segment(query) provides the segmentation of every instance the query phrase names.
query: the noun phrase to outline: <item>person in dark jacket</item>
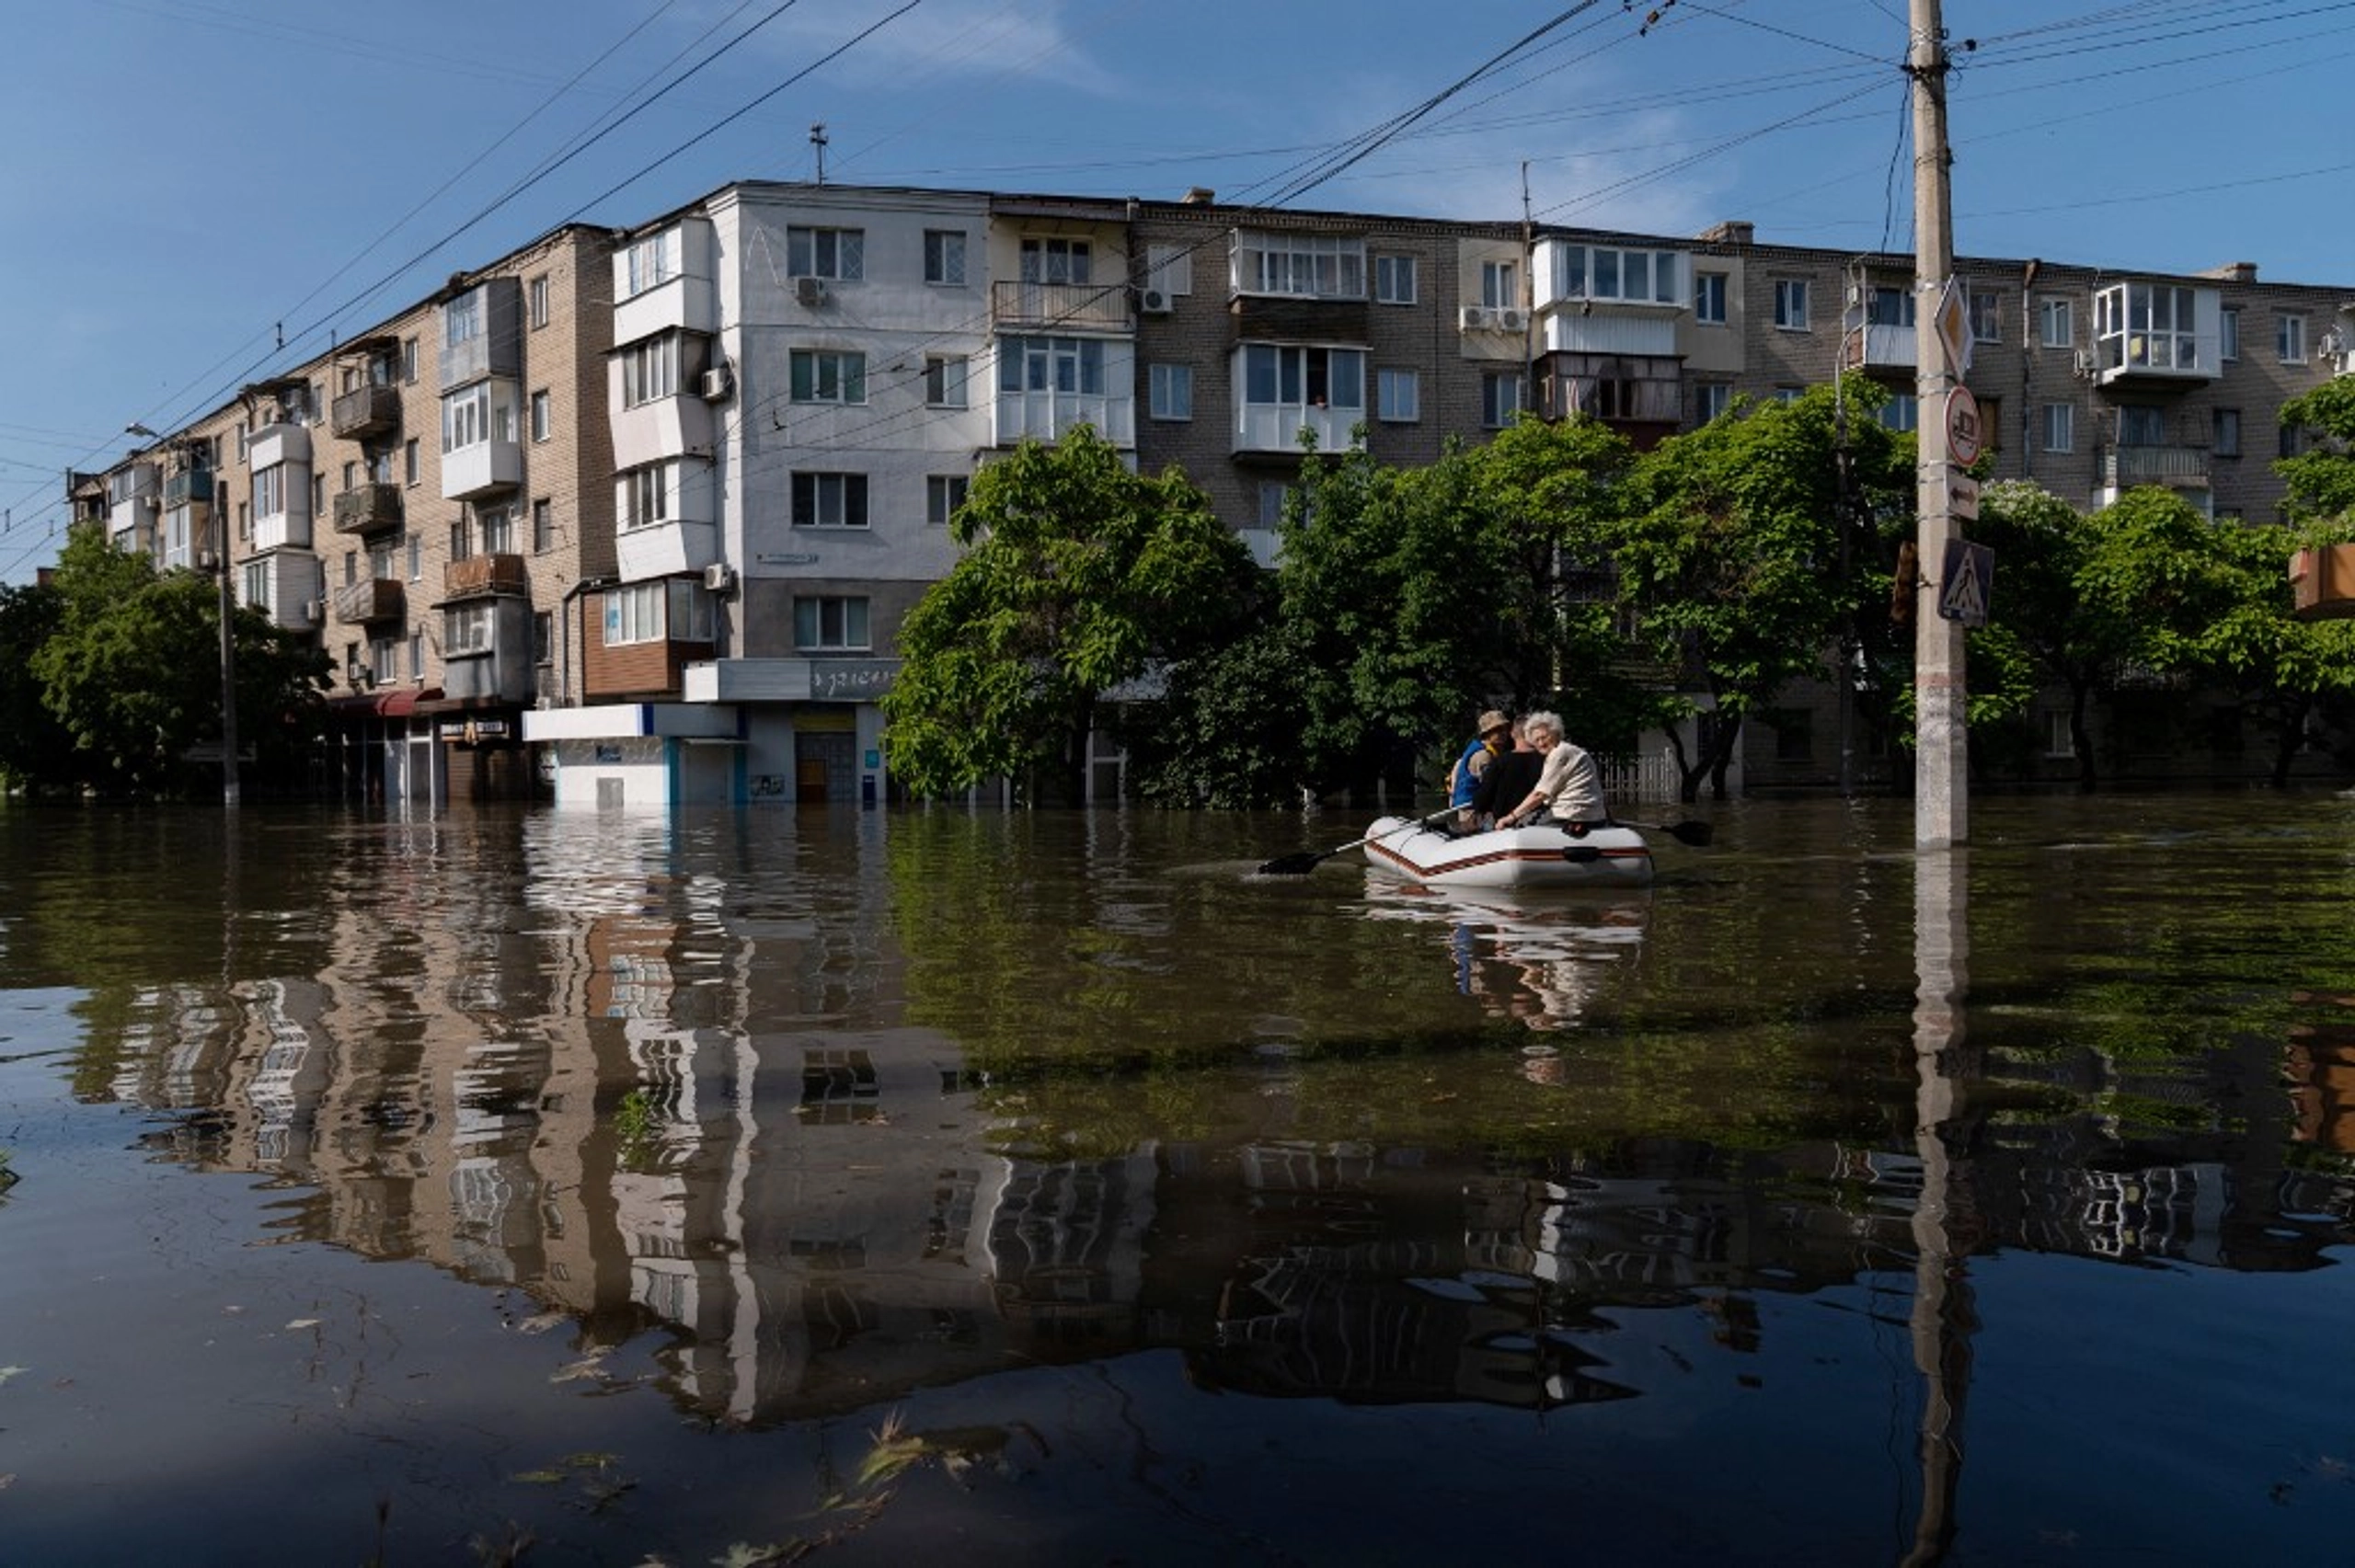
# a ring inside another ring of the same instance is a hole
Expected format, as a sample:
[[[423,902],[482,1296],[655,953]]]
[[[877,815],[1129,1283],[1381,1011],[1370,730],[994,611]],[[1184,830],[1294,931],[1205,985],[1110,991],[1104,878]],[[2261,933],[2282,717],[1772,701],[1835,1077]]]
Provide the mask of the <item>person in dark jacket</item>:
[[[1475,793],[1472,810],[1482,825],[1493,825],[1496,818],[1525,797],[1535,787],[1542,771],[1544,757],[1529,740],[1523,718],[1516,718],[1511,725],[1512,748],[1496,758],[1484,772]]]

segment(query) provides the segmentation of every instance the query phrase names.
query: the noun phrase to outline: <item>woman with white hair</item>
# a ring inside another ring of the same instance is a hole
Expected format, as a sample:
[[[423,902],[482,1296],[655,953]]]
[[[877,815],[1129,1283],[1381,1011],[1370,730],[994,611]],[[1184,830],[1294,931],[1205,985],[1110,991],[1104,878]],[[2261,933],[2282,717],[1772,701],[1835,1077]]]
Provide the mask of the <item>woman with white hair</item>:
[[[1562,720],[1556,713],[1542,711],[1528,715],[1522,727],[1529,741],[1545,758],[1537,784],[1517,806],[1498,819],[1499,829],[1549,821],[1568,825],[1575,836],[1587,827],[1608,821],[1608,814],[1593,760],[1585,750],[1567,741]]]

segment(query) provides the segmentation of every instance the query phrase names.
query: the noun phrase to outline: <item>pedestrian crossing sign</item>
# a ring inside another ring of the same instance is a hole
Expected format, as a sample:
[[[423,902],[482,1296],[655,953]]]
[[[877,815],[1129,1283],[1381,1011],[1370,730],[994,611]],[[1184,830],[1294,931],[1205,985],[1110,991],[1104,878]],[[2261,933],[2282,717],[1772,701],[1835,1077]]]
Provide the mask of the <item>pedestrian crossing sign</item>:
[[[1942,618],[1970,626],[1984,626],[1988,622],[1994,553],[1987,546],[1955,538],[1947,543],[1938,601],[1938,613]]]

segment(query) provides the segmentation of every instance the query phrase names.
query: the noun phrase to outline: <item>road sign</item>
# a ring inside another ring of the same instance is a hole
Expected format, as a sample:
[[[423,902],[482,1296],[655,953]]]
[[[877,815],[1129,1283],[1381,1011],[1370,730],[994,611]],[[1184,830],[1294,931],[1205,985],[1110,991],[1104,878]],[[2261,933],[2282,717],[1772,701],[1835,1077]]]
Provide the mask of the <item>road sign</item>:
[[[1968,626],[1983,626],[1987,622],[1993,568],[1993,552],[1989,547],[1956,538],[1947,542],[1937,610],[1942,618],[1961,623]]]
[[[1980,486],[1977,480],[1958,471],[1949,470],[1948,479],[1950,516],[1960,521],[1976,521],[1979,516]]]
[[[1938,338],[1944,349],[1947,372],[1959,380],[1967,375],[1970,367],[1973,341],[1969,326],[1969,315],[1966,297],[1959,280],[1950,279],[1946,282],[1936,308],[1934,320]]]
[[[1948,461],[1959,467],[1967,467],[1977,462],[1982,452],[1982,434],[1979,407],[1974,395],[1964,385],[1957,384],[1947,392],[1946,409]]]

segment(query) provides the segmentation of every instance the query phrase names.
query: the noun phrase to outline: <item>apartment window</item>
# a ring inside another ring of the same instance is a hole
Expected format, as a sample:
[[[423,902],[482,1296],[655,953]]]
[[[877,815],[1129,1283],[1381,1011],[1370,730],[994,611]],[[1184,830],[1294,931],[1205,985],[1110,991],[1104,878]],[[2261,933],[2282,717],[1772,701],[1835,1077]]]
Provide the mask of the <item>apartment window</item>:
[[[410,680],[422,681],[425,671],[425,658],[424,636],[421,630],[412,630],[408,640],[408,664]]]
[[[1681,304],[1684,258],[1679,252],[1610,246],[1562,246],[1557,251],[1558,293],[1568,298],[1639,303]]]
[[[354,487],[358,470],[355,462],[347,461],[340,466],[341,492],[350,493]]]
[[[1148,366],[1148,406],[1150,418],[1166,420],[1189,420],[1192,417],[1193,391],[1193,370],[1189,364],[1154,363]]]
[[[487,555],[513,554],[514,509],[505,505],[482,509],[478,514],[478,527],[482,551]]]
[[[243,604],[258,609],[268,614],[275,614],[272,594],[273,581],[267,560],[258,560],[247,563],[241,574],[240,601]]]
[[[1192,247],[1168,245],[1156,245],[1147,247],[1147,263],[1144,285],[1147,289],[1159,291],[1170,296],[1189,295],[1192,292]]]
[[[368,672],[375,684],[388,684],[398,680],[400,646],[396,638],[387,637],[370,641]]]
[[[285,464],[275,464],[254,472],[252,483],[252,499],[254,514],[257,518],[267,519],[282,515],[286,509],[286,480]]]
[[[250,420],[240,419],[235,429],[236,458],[239,463],[246,463],[248,459],[250,434]]]
[[[1518,307],[1522,303],[1519,283],[1519,267],[1517,262],[1489,260],[1481,263],[1481,303],[1489,308]]]
[[[1415,257],[1399,255],[1379,255],[1373,258],[1374,284],[1373,298],[1376,303],[1411,306],[1418,302],[1417,262]]]
[[[400,378],[404,383],[414,384],[418,379],[419,364],[419,340],[415,336],[403,338],[400,349]]]
[[[552,416],[550,394],[546,389],[534,390],[530,395],[530,438],[535,442],[546,442],[552,436]]]
[[[2155,406],[2127,405],[2119,409],[2120,429],[2120,444],[2123,446],[2150,447],[2164,445],[2166,438],[2165,411]]]
[[[2072,301],[2062,298],[2045,297],[2038,300],[2039,341],[2041,347],[2049,349],[2068,349],[2074,347],[2074,313]]]
[[[1805,390],[1802,386],[1786,385],[1777,385],[1771,394],[1772,401],[1782,404],[1795,404],[1802,399]]]
[[[1522,406],[1522,377],[1517,372],[1488,372],[1481,375],[1481,418],[1484,428],[1499,429],[1510,423],[1513,416]]]
[[[407,486],[413,486],[419,483],[420,468],[419,441],[414,438],[405,440],[403,451],[404,481]]]
[[[449,558],[454,562],[470,558],[472,554],[470,531],[467,523],[463,518],[452,522],[449,527]]]
[[[345,551],[342,557],[342,581],[344,586],[351,586],[357,581],[358,557],[358,551]]]
[[[624,472],[616,479],[620,527],[626,532],[661,524],[669,520],[671,464],[660,463]]]
[[[666,618],[667,583],[661,579],[607,589],[603,599],[603,639],[604,646],[612,647],[664,640],[668,634]]]
[[[935,355],[926,357],[925,367],[925,402],[929,406],[960,408],[968,406],[969,362],[965,356]]]
[[[554,548],[555,539],[551,502],[544,498],[532,502],[533,550],[534,554],[546,554]]]
[[[237,537],[241,540],[250,539],[251,526],[247,502],[237,502],[236,520]]]
[[[533,624],[533,657],[535,664],[545,667],[553,662],[554,646],[554,612],[542,611],[534,613]]]
[[[2194,291],[2188,287],[2129,283],[2102,290],[2095,296],[2097,345],[2106,368],[2131,367],[2166,370],[2191,370],[2199,367]]]
[[[798,650],[819,652],[867,651],[871,647],[868,626],[868,601],[866,597],[842,596],[795,597],[793,607],[796,646]]]
[[[422,546],[422,534],[412,531],[406,533],[404,540],[407,555],[407,573],[409,581],[420,581],[423,575]]]
[[[1384,422],[1417,422],[1419,418],[1419,378],[1418,370],[1405,368],[1384,368],[1377,372],[1377,418]]]
[[[1235,241],[1234,284],[1238,292],[1318,298],[1365,299],[1365,252],[1362,239],[1350,236],[1239,231]]]
[[[482,334],[482,291],[477,289],[462,294],[447,303],[443,308],[445,348],[457,349]]]
[[[1779,329],[1799,331],[1809,330],[1809,280],[1798,279],[1779,279],[1775,281],[1774,325]]]
[[[633,344],[620,351],[623,377],[623,406],[633,407],[678,395],[681,338],[677,333],[666,333]]]
[[[2280,362],[2286,364],[2303,364],[2307,358],[2305,318],[2300,315],[2281,315],[2276,317],[2277,341],[2277,355]]]
[[[627,294],[630,298],[668,282],[681,274],[681,230],[673,228],[634,240],[627,250],[626,268]]]
[[[2212,444],[2214,454],[2219,457],[2238,457],[2242,454],[2241,413],[2237,408],[2218,407],[2212,410]]]
[[[327,509],[326,475],[322,473],[314,473],[312,486],[311,515],[315,518],[326,516]]]
[[[864,231],[857,229],[806,226],[794,226],[787,229],[787,272],[794,277],[807,276],[839,280],[857,280],[863,278]]]
[[[1910,287],[1878,285],[1871,288],[1867,295],[1865,315],[1867,324],[1873,326],[1906,328],[1913,327],[1917,321],[1915,294]]]
[[[795,403],[863,404],[866,400],[865,354],[841,350],[793,349],[790,355],[790,397]]]
[[[2072,757],[2074,752],[2074,740],[2072,733],[2070,714],[2054,710],[2044,715],[2045,724],[2044,752],[2047,757],[2056,759]]]
[[[999,351],[999,390],[1004,393],[1052,392],[1100,395],[1106,392],[1103,340],[1091,338],[1016,337],[1003,339]]]
[[[959,286],[966,282],[966,235],[963,231],[926,230],[924,236],[924,280],[930,284]]]
[[[487,600],[448,606],[444,611],[443,650],[445,657],[491,652],[494,645],[495,621],[494,605]]]
[[[2040,412],[2041,443],[2043,450],[2049,452],[2066,453],[2074,451],[2074,406],[2062,403],[2043,405]]]
[[[1698,271],[1694,279],[1694,315],[1697,322],[1706,325],[1722,326],[1727,324],[1729,275],[1723,272]]]
[[[1092,281],[1092,244],[1085,239],[1049,237],[1026,237],[1020,242],[1019,276],[1023,283],[1086,284]]]
[[[929,525],[945,527],[950,522],[956,511],[965,504],[969,493],[970,478],[960,475],[936,475],[926,477],[926,521]]]
[[[1697,424],[1706,424],[1726,414],[1731,406],[1733,388],[1729,383],[1700,383],[1695,384],[1695,419]]]
[[[395,580],[397,571],[396,554],[398,541],[389,541],[370,545],[368,552],[369,578],[373,580]]]
[[[1281,525],[1292,494],[1292,486],[1278,481],[1264,481],[1258,486],[1258,527],[1264,530],[1275,530]]]
[[[2301,447],[2300,431],[2298,427],[2285,423],[2278,426],[2278,441],[2277,452],[2280,458],[2286,459],[2300,456]]]
[[[542,274],[530,279],[527,284],[529,321],[530,326],[534,330],[546,327],[550,320],[550,280],[547,275]]]
[[[2229,306],[2222,309],[2220,318],[2220,358],[2226,362],[2236,361],[2240,357],[2240,307]]]
[[[1341,410],[1363,410],[1365,385],[1365,353],[1356,349],[1255,344],[1246,346],[1244,356],[1246,404],[1291,407],[1327,407]]]
[[[1878,418],[1884,427],[1899,432],[1918,430],[1918,399],[1914,394],[1898,393],[1891,395],[1879,408]]]
[[[797,471],[791,478],[791,522],[796,527],[859,528],[868,527],[867,475],[852,473],[816,473]]]
[[[1994,291],[1974,290],[1968,294],[1968,312],[1970,335],[1974,342],[1982,343],[2001,342],[2001,295]]]

